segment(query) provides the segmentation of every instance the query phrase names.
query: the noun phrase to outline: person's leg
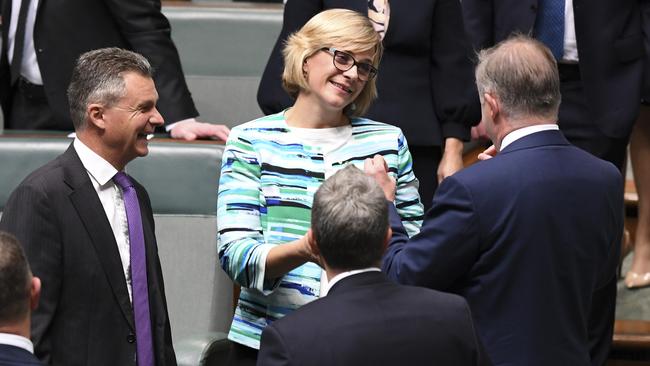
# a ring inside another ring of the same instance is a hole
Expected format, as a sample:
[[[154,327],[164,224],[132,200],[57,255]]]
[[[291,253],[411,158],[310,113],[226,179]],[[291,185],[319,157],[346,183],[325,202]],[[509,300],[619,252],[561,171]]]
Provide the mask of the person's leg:
[[[637,226],[634,244],[634,251],[632,264],[626,277],[625,282],[628,287],[637,287],[650,285],[650,166],[647,161],[650,156],[650,107],[642,106],[640,115],[634,128],[630,142],[630,155],[636,188],[638,195],[638,215]]]

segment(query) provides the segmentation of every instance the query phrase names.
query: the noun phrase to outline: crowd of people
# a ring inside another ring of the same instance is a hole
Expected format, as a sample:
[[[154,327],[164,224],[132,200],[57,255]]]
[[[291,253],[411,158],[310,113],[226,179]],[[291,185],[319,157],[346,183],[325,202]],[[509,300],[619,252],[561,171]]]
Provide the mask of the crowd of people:
[[[0,260],[0,365],[176,365],[151,205],[146,189],[124,171],[129,162],[148,153],[147,135],[163,125],[173,138],[216,137],[225,140],[217,202],[217,263],[241,290],[230,329],[228,365],[391,365],[399,363],[469,365],[604,365],[611,346],[623,225],[623,171],[626,149],[645,91],[643,72],[647,56],[643,28],[650,6],[645,0],[599,1],[585,7],[570,0],[540,0],[535,6],[504,0],[452,0],[286,1],[283,27],[263,75],[257,98],[266,116],[232,128],[198,121],[159,1],[74,0],[64,5],[34,0],[4,0],[0,99],[7,129],[74,129],[76,136],[67,151],[29,175],[9,196],[0,223]],[[649,241],[641,239],[626,283],[631,289],[650,285]],[[462,168],[462,144],[478,124],[492,144],[472,167]],[[641,118],[634,132],[637,152],[648,147]],[[78,22],[60,22],[64,14],[92,12],[99,16]],[[646,176],[637,156],[640,180]]]

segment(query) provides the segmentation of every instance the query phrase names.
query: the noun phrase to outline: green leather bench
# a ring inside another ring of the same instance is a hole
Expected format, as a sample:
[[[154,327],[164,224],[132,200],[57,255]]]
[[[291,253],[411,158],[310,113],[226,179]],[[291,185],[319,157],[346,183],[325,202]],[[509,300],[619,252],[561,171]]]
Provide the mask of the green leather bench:
[[[172,37],[178,49],[186,78],[202,121],[225,124],[232,127],[263,115],[256,101],[257,87],[272,48],[280,32],[282,26],[283,8],[282,4],[212,3],[188,3],[171,5],[167,2],[163,7],[163,12],[169,20],[172,28]]]

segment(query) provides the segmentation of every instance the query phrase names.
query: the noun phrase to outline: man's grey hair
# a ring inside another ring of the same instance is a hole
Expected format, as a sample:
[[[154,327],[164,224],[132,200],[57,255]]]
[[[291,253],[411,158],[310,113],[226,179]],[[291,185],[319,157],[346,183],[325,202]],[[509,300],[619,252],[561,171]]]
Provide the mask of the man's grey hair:
[[[7,325],[12,324],[23,319],[27,316],[30,309],[30,292],[32,275],[25,255],[21,247],[16,238],[8,233],[0,231],[0,325]]]
[[[87,117],[87,108],[89,104],[98,103],[110,108],[126,94],[125,83],[123,77],[125,73],[134,72],[142,76],[152,78],[153,74],[152,67],[145,57],[137,53],[113,47],[94,50],[84,53],[79,57],[73,70],[71,80],[67,92],[70,109],[70,114],[76,131],[86,127]]]
[[[556,121],[561,98],[559,75],[556,61],[549,49],[540,42],[524,35],[515,35],[491,48],[480,51],[478,55],[479,60],[475,74],[478,91],[482,102],[485,93],[493,94],[501,101],[504,115],[513,120],[524,119],[531,116],[540,117]]]
[[[313,234],[322,256],[326,263],[332,268],[340,270],[349,270],[369,267],[378,264],[383,254],[384,242],[388,228],[388,211],[387,202],[382,190],[376,182],[353,165],[349,165],[341,170],[325,181],[317,191],[314,197],[311,222]]]

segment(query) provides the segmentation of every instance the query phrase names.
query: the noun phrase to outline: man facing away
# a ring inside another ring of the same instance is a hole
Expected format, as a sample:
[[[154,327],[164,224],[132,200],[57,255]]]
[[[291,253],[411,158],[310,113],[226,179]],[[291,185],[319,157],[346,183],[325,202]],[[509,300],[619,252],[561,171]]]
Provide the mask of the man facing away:
[[[33,345],[30,339],[30,314],[37,306],[40,293],[40,280],[32,275],[23,251],[15,237],[7,233],[0,231],[0,365],[9,366],[35,366],[43,364],[33,355]]]
[[[392,236],[382,267],[389,277],[403,284],[416,285],[457,293],[468,301],[480,336],[492,362],[497,365],[602,365],[606,360],[611,342],[616,291],[616,272],[623,221],[623,180],[616,167],[569,144],[556,125],[560,95],[558,71],[552,53],[538,41],[520,36],[505,41],[490,49],[481,51],[476,72],[477,85],[482,104],[482,119],[498,152],[494,158],[473,165],[446,179],[436,193],[432,209],[427,213],[420,234],[408,240],[390,204]],[[394,191],[393,184],[386,174],[380,158],[367,161],[367,169],[380,183],[388,199],[392,201]]]
[[[328,295],[311,303],[266,327],[262,335],[258,365],[396,365],[400,364],[419,365],[484,365],[489,364],[474,329],[469,309],[461,297],[428,289],[398,285],[388,280],[378,269],[381,258],[392,232],[388,226],[388,211],[384,194],[379,186],[354,166],[348,166],[325,181],[315,194],[312,212],[312,228],[308,234],[311,249],[325,269],[329,283]]]
[[[161,269],[157,252],[152,211],[146,190],[122,171],[129,161],[148,153],[147,135],[164,122],[156,107],[158,95],[154,86],[150,64],[140,54],[116,48],[107,48],[84,53],[77,62],[68,91],[69,102],[77,136],[66,152],[29,175],[10,196],[0,223],[0,228],[15,234],[22,244],[34,272],[43,282],[40,307],[32,315],[32,331],[36,356],[50,364],[70,366],[82,365],[105,366],[123,365],[158,366],[175,365]]]

